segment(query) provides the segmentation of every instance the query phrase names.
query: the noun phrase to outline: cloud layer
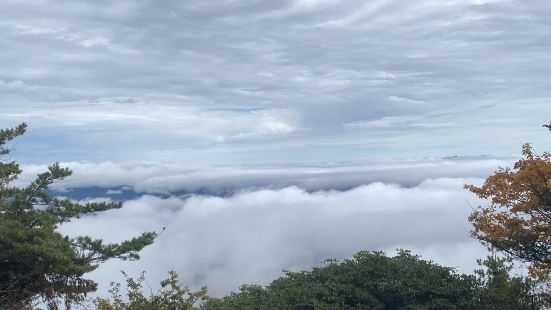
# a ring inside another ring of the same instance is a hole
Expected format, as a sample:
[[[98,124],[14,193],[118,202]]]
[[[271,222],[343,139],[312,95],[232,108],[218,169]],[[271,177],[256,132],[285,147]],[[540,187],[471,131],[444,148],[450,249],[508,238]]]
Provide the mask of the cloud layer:
[[[265,283],[281,274],[282,269],[300,270],[319,263],[326,258],[346,258],[357,250],[407,248],[468,273],[485,250],[468,236],[467,213],[479,202],[461,187],[464,182],[476,183],[517,153],[522,142],[547,143],[549,136],[540,126],[550,121],[551,91],[549,84],[551,36],[550,1],[488,0],[355,1],[311,0],[282,1],[226,0],[193,2],[171,1],[3,1],[0,5],[0,121],[5,127],[27,120],[30,132],[17,142],[13,156],[26,162],[24,184],[49,161],[66,161],[76,174],[54,188],[70,197],[88,199],[117,199],[132,194],[122,209],[95,216],[88,216],[63,227],[64,232],[89,234],[117,241],[148,229],[168,228],[155,244],[144,251],[143,260],[132,264],[108,263],[93,275],[105,285],[120,269],[149,271],[153,283],[173,267],[193,286],[208,284],[214,296],[226,293],[244,283]]]
[[[464,272],[472,272],[476,258],[484,255],[484,248],[467,236],[470,228],[466,218],[470,210],[469,203],[474,205],[480,203],[461,187],[465,183],[480,183],[481,179],[426,179],[416,187],[406,188],[391,184],[375,183],[344,191],[320,191],[309,193],[297,187],[290,187],[274,190],[270,189],[241,192],[230,197],[196,196],[185,199],[173,197],[167,198],[145,196],[126,202],[122,209],[84,218],[64,226],[62,232],[72,234],[81,233],[92,234],[110,241],[116,241],[133,236],[146,229],[153,230],[167,229],[154,244],[144,250],[142,260],[130,263],[113,262],[102,266],[92,276],[102,284],[102,292],[110,281],[116,280],[118,271],[123,269],[135,274],[141,270],[148,270],[150,283],[157,283],[170,268],[178,271],[189,285],[196,287],[204,284],[209,286],[212,295],[217,296],[237,289],[243,283],[266,283],[280,275],[282,270],[305,270],[329,258],[343,259],[360,250],[393,250],[399,247],[411,249],[429,259],[457,267]]]
[[[72,176],[60,182],[55,183],[51,188],[72,197],[87,198],[87,191],[93,195],[108,195],[116,199],[118,194],[126,193],[135,195],[148,194],[181,195],[198,193],[217,196],[227,196],[243,190],[268,189],[279,189],[291,186],[297,186],[309,192],[323,190],[345,190],[375,182],[381,182],[410,187],[416,186],[428,178],[482,178],[495,171],[499,167],[509,166],[513,158],[469,158],[453,157],[451,158],[424,158],[404,160],[387,160],[345,163],[331,163],[282,165],[214,166],[192,166],[146,162],[68,162],[62,164],[74,171]],[[36,174],[45,170],[47,165],[23,165],[24,174],[18,182],[22,185],[31,181]]]
[[[485,256],[485,248],[469,236],[470,225],[466,219],[472,208],[482,202],[462,188],[465,183],[478,184],[499,165],[508,166],[509,159],[455,159],[392,161],[360,164],[341,164],[286,167],[205,167],[192,169],[179,166],[142,163],[70,163],[76,174],[56,186],[57,190],[70,197],[83,190],[85,199],[119,199],[124,192],[134,192],[123,208],[83,218],[62,226],[62,232],[70,235],[85,234],[115,242],[134,236],[146,230],[166,229],[154,244],[143,251],[142,261],[134,262],[108,262],[91,275],[101,284],[100,294],[105,294],[109,281],[122,280],[118,272],[122,269],[137,274],[141,269],[149,273],[149,283],[157,283],[170,268],[178,271],[190,286],[208,285],[212,295],[217,296],[227,293],[246,283],[266,283],[282,274],[282,270],[303,270],[319,264],[327,258],[343,259],[360,250],[385,250],[391,253],[397,248],[410,249],[424,257],[469,273],[475,268],[477,258]],[[28,180],[28,175],[40,170],[38,166],[25,166],[26,176],[21,182]],[[90,191],[89,186],[100,186]]]
[[[19,148],[27,162],[39,162],[31,153],[50,160],[153,160],[226,164],[354,160],[369,158],[462,155],[511,155],[523,141],[544,142],[546,138],[538,126],[549,121],[547,114],[551,95],[548,85],[551,29],[548,22],[551,6],[547,0],[527,1],[511,0],[489,1],[424,0],[360,1],[307,0],[262,2],[245,0],[205,1],[198,3],[135,1],[8,1],[1,3],[0,74],[0,121],[7,125],[28,121],[32,135]]]

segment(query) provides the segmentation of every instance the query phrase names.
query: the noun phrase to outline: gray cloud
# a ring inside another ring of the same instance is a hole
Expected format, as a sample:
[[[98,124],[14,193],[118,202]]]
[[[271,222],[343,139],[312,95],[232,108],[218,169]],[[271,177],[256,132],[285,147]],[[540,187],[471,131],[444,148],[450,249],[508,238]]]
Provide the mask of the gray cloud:
[[[0,119],[8,124],[26,120],[36,129],[24,150],[30,152],[42,151],[46,158],[105,160],[130,158],[140,160],[199,160],[208,163],[281,162],[287,152],[302,160],[326,160],[325,156],[346,160],[382,156],[448,155],[453,153],[508,155],[516,150],[520,141],[544,142],[546,133],[538,131],[540,123],[546,123],[550,96],[548,82],[551,28],[547,20],[551,7],[547,1],[371,1],[298,1],[204,1],[199,4],[176,1],[58,2],[3,1],[0,13],[2,21],[0,88]],[[50,140],[53,146],[43,148],[41,141]]]

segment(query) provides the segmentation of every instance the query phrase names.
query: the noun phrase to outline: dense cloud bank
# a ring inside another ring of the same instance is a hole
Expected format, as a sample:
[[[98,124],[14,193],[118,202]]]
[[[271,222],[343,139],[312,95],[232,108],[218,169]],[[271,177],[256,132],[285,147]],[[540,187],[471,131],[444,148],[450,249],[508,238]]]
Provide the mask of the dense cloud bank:
[[[243,283],[266,283],[280,275],[282,270],[302,270],[321,263],[326,258],[344,259],[361,250],[383,250],[392,251],[397,248],[407,248],[446,265],[459,267],[462,272],[472,272],[476,258],[484,255],[485,249],[469,237],[470,226],[466,219],[473,206],[481,203],[461,186],[466,183],[481,184],[482,178],[439,177],[426,179],[408,187],[395,184],[376,182],[341,191],[333,190],[306,190],[296,186],[260,189],[242,189],[231,195],[223,197],[204,195],[169,195],[162,197],[147,195],[125,202],[124,208],[93,216],[88,216],[63,226],[62,231],[68,234],[91,234],[113,242],[133,236],[145,230],[166,230],[153,245],[144,250],[142,260],[135,262],[111,262],[100,267],[92,276],[102,284],[100,290],[104,293],[108,282],[117,279],[118,270],[124,269],[134,274],[141,270],[148,271],[150,283],[157,283],[170,268],[178,271],[189,285],[196,287],[204,284],[209,286],[212,295],[217,296],[237,289]],[[490,169],[488,162],[478,168]],[[170,176],[166,184],[172,184]],[[397,169],[400,176],[405,172]]]
[[[171,195],[202,194],[220,196],[228,196],[243,190],[266,189],[279,189],[291,186],[296,186],[309,192],[323,190],[345,190],[375,182],[398,184],[405,187],[418,186],[423,180],[446,177],[455,178],[485,177],[501,166],[507,166],[514,160],[510,158],[450,158],[446,159],[422,159],[375,161],[360,163],[328,163],[313,165],[261,166],[249,166],[187,167],[182,165],[135,162],[125,163],[105,162],[101,163],[69,162],[64,164],[75,172],[70,178],[55,184],[52,188],[70,197],[81,198],[92,198],[96,196],[104,196],[116,199],[123,197],[135,197],[142,194],[156,194]],[[46,165],[23,165],[24,175],[19,183],[28,182],[36,174],[46,169]]]

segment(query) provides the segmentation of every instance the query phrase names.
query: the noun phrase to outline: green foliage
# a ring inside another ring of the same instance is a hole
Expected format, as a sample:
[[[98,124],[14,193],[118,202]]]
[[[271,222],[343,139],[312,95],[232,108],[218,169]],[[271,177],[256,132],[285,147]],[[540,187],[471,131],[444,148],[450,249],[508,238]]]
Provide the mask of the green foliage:
[[[252,286],[243,286],[240,291],[219,299],[211,299],[202,307],[206,310],[247,309],[391,309],[475,309],[478,302],[476,289],[477,287],[475,277],[458,274],[451,268],[443,267],[428,261],[423,260],[407,251],[400,251],[396,257],[388,257],[382,252],[370,252],[364,251],[355,254],[353,259],[340,262],[330,261],[327,265],[314,268],[310,271],[296,272],[286,272],[285,276],[275,280],[268,287]]]
[[[149,310],[153,309],[158,310],[192,310],[197,302],[207,298],[207,288],[203,287],[199,290],[194,292],[182,285],[175,271],[169,271],[169,277],[161,282],[161,289],[155,293],[152,292],[149,296],[144,295],[143,291],[145,279],[144,272],[141,273],[140,277],[136,280],[123,273],[126,279],[128,289],[126,302],[120,292],[120,283],[111,283],[111,287],[110,291],[112,299],[97,298],[94,303],[98,310]]]
[[[481,267],[471,276],[458,274],[452,269],[423,260],[407,251],[400,251],[396,257],[387,257],[383,252],[359,252],[351,259],[340,263],[329,259],[324,266],[314,268],[310,271],[296,272],[286,272],[285,276],[275,280],[269,286],[243,285],[238,293],[234,293],[222,298],[207,298],[205,287],[194,293],[181,285],[175,272],[170,272],[170,277],[160,283],[162,287],[159,292],[143,295],[144,279],[143,272],[137,281],[126,275],[128,291],[125,299],[120,293],[120,284],[112,284],[111,299],[96,298],[94,305],[100,310],[143,310],[194,309],[196,302],[207,300],[200,308],[204,310],[221,310],[238,309],[243,310],[266,309],[439,309],[513,310],[534,309],[549,309],[549,282],[545,281],[510,275],[513,265],[511,259],[498,257],[495,253],[478,262]]]
[[[82,299],[85,294],[96,290],[96,283],[81,276],[97,268],[98,264],[113,258],[134,260],[139,258],[138,251],[153,242],[158,233],[147,232],[136,238],[117,244],[105,244],[100,240],[95,240],[87,236],[72,238],[62,235],[56,231],[59,225],[86,214],[90,214],[121,207],[121,203],[93,203],[81,204],[65,199],[61,199],[50,196],[47,191],[50,184],[69,176],[72,172],[56,163],[43,172],[28,186],[21,188],[9,185],[22,173],[16,161],[4,161],[5,156],[11,153],[7,143],[25,132],[26,125],[22,124],[15,128],[0,131],[0,207],[0,309],[20,309],[28,307],[40,297],[52,309],[57,309],[59,300],[64,299],[68,308],[72,302]]]
[[[498,256],[494,253],[483,260],[478,259],[478,263],[482,268],[475,271],[480,287],[479,292],[480,304],[479,309],[499,309],[506,310],[539,309],[543,306],[540,301],[533,298],[533,293],[537,283],[533,280],[529,278],[518,276],[511,276],[510,273],[513,268],[512,259]]]

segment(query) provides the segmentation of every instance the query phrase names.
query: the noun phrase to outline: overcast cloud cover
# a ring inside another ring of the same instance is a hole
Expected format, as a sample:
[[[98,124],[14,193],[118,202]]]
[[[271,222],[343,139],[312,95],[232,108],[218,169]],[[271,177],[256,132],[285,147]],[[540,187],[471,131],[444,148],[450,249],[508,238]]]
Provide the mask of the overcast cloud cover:
[[[551,5],[550,1],[476,0],[365,1],[347,0],[242,1],[238,0],[195,1],[25,1],[7,0],[0,2],[0,120],[3,124],[30,123],[30,133],[18,147],[27,162],[41,163],[45,160],[143,160],[224,164],[353,160],[368,158],[463,155],[517,155],[520,142],[545,142],[540,126],[548,121],[551,91],[549,84],[550,65]]]
[[[174,267],[191,286],[208,285],[214,296],[236,290],[242,283],[266,283],[286,270],[306,269],[328,258],[345,258],[360,250],[409,248],[429,259],[470,272],[485,249],[468,236],[470,207],[482,203],[462,188],[464,183],[479,184],[499,166],[508,166],[519,153],[522,142],[533,142],[538,152],[549,146],[549,135],[540,126],[551,121],[551,2],[546,0],[341,0],[257,0],[149,1],[1,0],[0,9],[0,127],[29,122],[29,133],[17,140],[12,157],[23,162],[25,174],[18,184],[23,184],[53,161],[62,161],[76,172],[73,177],[53,186],[60,194],[81,199],[118,199],[132,193],[122,209],[85,217],[61,228],[68,234],[90,234],[116,242],[149,229],[168,227],[155,244],[145,249],[141,262],[110,262],[93,274],[104,292],[121,268],[133,272],[147,269],[152,284]]]

